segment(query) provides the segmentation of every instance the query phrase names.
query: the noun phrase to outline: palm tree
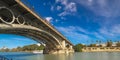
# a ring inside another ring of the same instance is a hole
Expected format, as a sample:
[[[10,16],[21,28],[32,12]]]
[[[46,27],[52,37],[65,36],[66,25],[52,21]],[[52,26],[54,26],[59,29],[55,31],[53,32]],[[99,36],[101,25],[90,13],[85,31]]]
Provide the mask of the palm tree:
[[[99,42],[99,47],[101,45],[102,41],[100,39]]]

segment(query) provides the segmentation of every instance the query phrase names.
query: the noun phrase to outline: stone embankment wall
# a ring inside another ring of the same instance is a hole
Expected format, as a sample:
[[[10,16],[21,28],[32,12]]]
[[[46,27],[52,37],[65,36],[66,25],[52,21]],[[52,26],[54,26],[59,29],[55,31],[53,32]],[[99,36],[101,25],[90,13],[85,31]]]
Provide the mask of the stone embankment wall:
[[[85,47],[81,50],[84,52],[120,52],[120,47]]]

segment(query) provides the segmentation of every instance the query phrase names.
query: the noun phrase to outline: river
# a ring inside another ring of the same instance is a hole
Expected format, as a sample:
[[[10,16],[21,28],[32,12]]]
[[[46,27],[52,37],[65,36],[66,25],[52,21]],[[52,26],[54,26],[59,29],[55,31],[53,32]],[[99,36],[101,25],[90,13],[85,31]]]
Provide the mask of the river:
[[[120,60],[120,52],[78,52],[71,54],[73,53],[69,54],[37,54],[22,52],[0,52],[0,55],[2,55],[6,57],[11,59],[12,57],[12,60]]]

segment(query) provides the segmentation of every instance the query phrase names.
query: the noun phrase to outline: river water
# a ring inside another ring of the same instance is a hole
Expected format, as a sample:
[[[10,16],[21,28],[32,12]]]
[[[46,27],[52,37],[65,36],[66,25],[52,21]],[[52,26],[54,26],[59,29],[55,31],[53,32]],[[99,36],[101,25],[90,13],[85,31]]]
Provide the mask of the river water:
[[[22,52],[6,52],[8,53],[4,52],[0,52],[0,55],[2,55],[6,57],[11,59],[12,57],[12,60],[120,60],[120,52],[79,52],[68,54],[37,54]]]

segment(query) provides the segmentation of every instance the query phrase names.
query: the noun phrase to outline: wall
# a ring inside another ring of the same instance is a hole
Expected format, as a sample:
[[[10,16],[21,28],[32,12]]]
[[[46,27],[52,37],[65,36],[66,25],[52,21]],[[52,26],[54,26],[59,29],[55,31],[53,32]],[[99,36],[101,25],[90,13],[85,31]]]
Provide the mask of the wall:
[[[84,52],[120,52],[120,47],[85,47],[81,50]]]

